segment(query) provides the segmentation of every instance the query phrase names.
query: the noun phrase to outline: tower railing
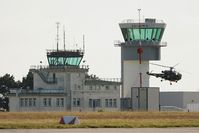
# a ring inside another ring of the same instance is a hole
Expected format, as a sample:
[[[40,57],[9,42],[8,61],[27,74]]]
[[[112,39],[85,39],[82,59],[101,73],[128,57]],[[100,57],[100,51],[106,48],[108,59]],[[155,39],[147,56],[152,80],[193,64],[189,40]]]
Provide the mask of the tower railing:
[[[146,22],[145,19],[141,19],[139,22],[139,19],[126,19],[121,22],[122,23],[145,23]],[[159,20],[155,19],[155,23],[164,23],[164,21],[163,20]]]
[[[93,77],[89,77],[91,78],[86,78],[87,81],[95,80],[98,81],[113,82],[121,82],[121,78],[103,78]]]
[[[149,41],[146,40],[142,40],[144,41],[140,41],[142,42],[142,46],[145,47],[152,47],[150,46],[159,47],[166,47],[167,46],[167,42],[161,41],[162,42],[147,40]],[[139,46],[139,39],[137,42],[136,40],[132,41],[121,42],[120,40],[116,40],[115,42],[114,40],[114,46],[119,47],[123,45],[128,46]]]
[[[61,50],[58,50],[58,51],[55,49],[47,49],[47,51],[46,49],[47,53],[56,52],[62,52],[66,51],[71,52],[78,52],[83,53],[83,50],[81,49],[71,49],[63,50],[65,49]]]
[[[44,69],[55,69],[59,68],[68,69],[76,69],[74,68],[78,69],[76,68],[81,69],[89,69],[89,66],[87,65],[73,66],[58,66],[54,65],[56,66],[42,65],[34,65],[30,66],[30,69],[37,69],[35,70]]]

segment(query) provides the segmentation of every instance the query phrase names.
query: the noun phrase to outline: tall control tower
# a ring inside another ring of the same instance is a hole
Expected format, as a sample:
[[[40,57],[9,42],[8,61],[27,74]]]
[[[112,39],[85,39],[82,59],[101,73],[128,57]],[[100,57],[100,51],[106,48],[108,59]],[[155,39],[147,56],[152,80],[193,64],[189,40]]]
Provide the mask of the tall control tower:
[[[161,41],[166,25],[163,21],[158,20],[149,18],[145,18],[147,19],[135,21],[137,20],[125,20],[121,23],[119,25],[125,42],[120,42],[115,45],[122,47],[121,48],[121,67],[122,89],[122,98],[130,98],[131,96],[131,88],[134,87],[149,87],[149,76],[145,73],[149,71],[149,61],[152,60],[160,60],[161,54],[161,47],[166,46],[166,43],[161,43]]]

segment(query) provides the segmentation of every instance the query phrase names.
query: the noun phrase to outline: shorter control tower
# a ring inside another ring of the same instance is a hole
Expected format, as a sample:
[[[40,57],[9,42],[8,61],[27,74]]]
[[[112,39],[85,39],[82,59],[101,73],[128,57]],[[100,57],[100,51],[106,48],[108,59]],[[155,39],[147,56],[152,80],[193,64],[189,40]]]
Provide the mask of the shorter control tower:
[[[161,42],[161,41],[166,25],[163,21],[155,20],[157,19],[145,18],[147,19],[137,21],[135,20],[126,20],[119,24],[124,40],[124,42],[120,42],[115,45],[121,47],[121,67],[122,89],[122,98],[130,98],[131,96],[131,88],[134,87],[149,87],[149,76],[145,73],[149,71],[149,61],[152,60],[160,60],[161,54],[161,48],[162,46],[166,46],[166,44],[162,43]]]

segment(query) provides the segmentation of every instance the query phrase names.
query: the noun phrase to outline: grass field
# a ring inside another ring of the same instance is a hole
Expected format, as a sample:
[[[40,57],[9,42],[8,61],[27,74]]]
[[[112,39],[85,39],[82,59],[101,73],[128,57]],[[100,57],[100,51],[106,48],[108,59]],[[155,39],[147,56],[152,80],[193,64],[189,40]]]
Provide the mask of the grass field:
[[[22,128],[26,128],[30,129],[37,128],[131,128],[152,127],[156,127],[160,128],[167,127],[199,127],[199,113],[183,112],[18,112],[14,113],[10,112],[0,112],[0,129],[5,129],[15,128],[13,129]],[[62,116],[66,116],[69,115],[78,116],[81,124],[77,125],[67,125],[59,124],[60,117]]]

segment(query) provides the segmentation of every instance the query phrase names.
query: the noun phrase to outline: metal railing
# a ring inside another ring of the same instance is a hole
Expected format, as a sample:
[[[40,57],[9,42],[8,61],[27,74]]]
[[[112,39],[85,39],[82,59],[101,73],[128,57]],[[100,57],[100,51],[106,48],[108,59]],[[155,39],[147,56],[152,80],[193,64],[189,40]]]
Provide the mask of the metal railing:
[[[65,69],[89,69],[89,66],[88,65],[74,66],[56,66],[42,65],[32,65],[31,64],[30,69],[37,69],[35,70],[44,69],[56,69],[60,68]]]
[[[141,19],[139,22],[139,19],[126,19],[121,22],[122,23],[140,23],[138,22],[142,23],[146,23],[146,20],[145,19]],[[164,21],[163,20],[159,20],[155,19],[155,23],[164,23]]]
[[[64,89],[46,89],[40,88],[32,90],[28,90],[17,88],[19,89],[13,89],[9,92],[12,93],[22,94],[35,93],[64,93]]]
[[[47,53],[56,52],[66,52],[64,51],[69,52],[78,52],[83,53],[84,52],[83,49],[72,49],[62,50],[58,50],[58,51],[55,49],[47,49],[47,51],[46,49]]]
[[[94,77],[90,77],[85,79],[88,81],[90,81],[94,80],[99,81],[112,82],[121,82],[121,79],[119,78],[102,78]]]
[[[161,47],[166,47],[167,46],[167,42],[162,42],[164,41],[159,42],[150,40],[146,41],[148,40],[143,40],[145,41],[141,41],[143,42],[142,46],[145,47],[150,46],[148,47],[152,46]],[[114,40],[114,45],[115,47],[126,46],[140,46],[139,41],[133,40],[135,41],[120,42],[122,41],[117,40],[115,42]]]
[[[21,90],[21,93],[64,93],[64,89],[36,89],[34,90]]]

